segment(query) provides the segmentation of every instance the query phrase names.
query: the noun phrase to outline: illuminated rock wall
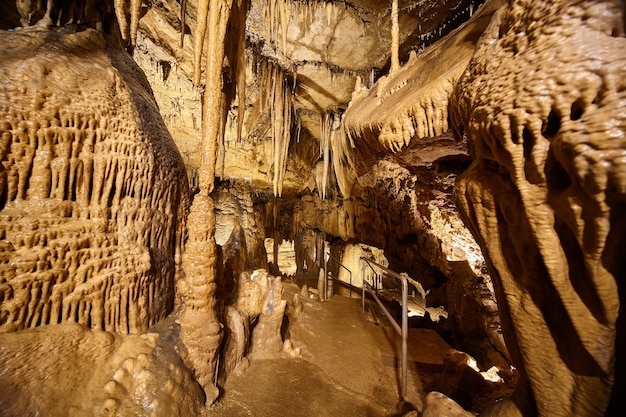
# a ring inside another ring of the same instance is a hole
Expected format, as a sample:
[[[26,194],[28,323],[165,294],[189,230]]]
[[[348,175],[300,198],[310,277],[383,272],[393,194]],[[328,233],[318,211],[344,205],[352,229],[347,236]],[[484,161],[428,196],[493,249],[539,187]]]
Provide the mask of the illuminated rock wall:
[[[82,323],[92,328],[123,333],[141,332],[168,314],[174,306],[174,277],[187,207],[187,184],[183,164],[161,119],[147,83],[127,54],[105,49],[105,41],[101,34],[91,30],[72,34],[30,29],[19,32],[0,32],[0,77],[3,81],[0,97],[0,272],[0,332],[68,321]]]
[[[517,400],[499,405],[503,415],[518,407],[542,416],[601,416],[612,400],[609,416],[623,410],[624,358],[624,287],[625,265],[623,256],[626,216],[626,115],[623,104],[626,99],[626,61],[624,31],[624,4],[620,1],[591,2],[577,1],[543,2],[516,0],[500,11],[483,37],[458,87],[458,116],[475,148],[474,162],[458,184],[457,192],[466,221],[481,245],[493,274],[506,341],[513,360],[528,381],[519,385]]]

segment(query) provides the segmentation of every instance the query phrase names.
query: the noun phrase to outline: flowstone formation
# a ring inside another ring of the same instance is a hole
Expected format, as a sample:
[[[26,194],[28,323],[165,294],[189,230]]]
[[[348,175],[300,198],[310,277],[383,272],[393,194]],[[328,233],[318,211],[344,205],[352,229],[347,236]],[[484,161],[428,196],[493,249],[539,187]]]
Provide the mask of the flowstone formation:
[[[204,395],[193,375],[180,356],[178,326],[162,324],[175,305],[175,280],[180,267],[188,198],[184,165],[162,121],[148,84],[129,56],[101,31],[90,29],[79,31],[36,27],[13,32],[0,31],[1,120],[0,225],[0,412],[5,417],[44,414],[54,416],[115,415],[147,415],[149,409],[157,415],[197,415],[204,404]]]
[[[18,417],[38,415],[66,417],[101,416],[199,416],[204,407],[204,396],[198,384],[179,356],[180,347],[173,345],[178,335],[167,328],[160,333],[150,332],[139,335],[123,335],[91,329],[76,323],[64,323],[57,325],[39,327],[22,331],[2,334],[0,341],[0,414],[7,417]]]
[[[499,12],[481,41],[456,90],[456,116],[473,144],[474,162],[458,182],[457,194],[464,216],[482,248],[493,273],[506,342],[523,379],[511,401],[499,404],[487,415],[595,416],[620,414],[624,409],[623,389],[625,384],[624,303],[626,197],[626,115],[623,104],[626,99],[626,61],[624,31],[624,4],[620,1],[587,2],[514,0]]]
[[[363,253],[388,260],[391,268],[422,281],[434,305],[446,305],[450,336],[479,352],[482,364],[501,354],[514,361],[523,376],[516,395],[488,411],[486,415],[599,415],[624,409],[616,393],[624,386],[623,284],[624,268],[618,257],[625,236],[624,71],[624,2],[492,0],[474,13],[481,0],[407,1],[165,0],[21,1],[0,3],[0,255],[0,415],[199,415],[220,396],[218,387],[232,370],[245,368],[246,356],[262,358],[296,352],[280,337],[284,308],[281,279],[257,270],[252,280],[242,271],[267,267],[262,243],[266,235],[274,237],[274,254],[283,240],[295,241],[297,269],[318,275],[328,252],[341,261],[326,266],[330,274],[362,284],[363,277],[351,277],[337,263],[357,265]],[[489,277],[476,244],[461,223],[450,195],[457,176],[470,165],[470,153],[475,160],[456,191],[467,221],[486,255],[504,317],[507,346],[503,344]],[[429,394],[424,415],[440,415],[454,406],[439,395]],[[127,54],[132,52],[158,90],[160,111],[143,76]],[[172,143],[159,110],[184,151],[186,168]],[[246,184],[240,195],[215,186],[217,177],[225,184]],[[188,204],[186,173],[196,194],[185,226]],[[468,19],[446,39],[435,41]],[[450,127],[465,137],[455,142]]]
[[[92,328],[123,333],[139,333],[166,316],[174,307],[174,276],[182,243],[187,200],[186,183],[182,161],[159,116],[149,88],[126,53],[106,49],[102,33],[91,30],[70,34],[32,29],[18,33],[0,32],[2,61],[0,68],[3,86],[0,96],[0,127],[2,167],[0,173],[0,331],[11,331],[68,321],[80,323]]]

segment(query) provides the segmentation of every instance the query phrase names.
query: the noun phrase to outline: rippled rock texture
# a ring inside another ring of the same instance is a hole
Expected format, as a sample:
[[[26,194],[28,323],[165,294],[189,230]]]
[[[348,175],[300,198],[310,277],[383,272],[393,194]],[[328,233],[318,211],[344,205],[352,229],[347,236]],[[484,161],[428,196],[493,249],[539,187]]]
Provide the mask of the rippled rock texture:
[[[0,173],[0,332],[68,321],[78,322],[92,328],[123,333],[140,333],[167,315],[174,307],[174,278],[177,259],[181,247],[187,201],[187,184],[182,161],[160,117],[149,87],[130,58],[122,52],[106,49],[102,34],[91,30],[70,34],[32,29],[19,32],[0,32],[0,54],[4,57],[0,66],[3,87],[0,91],[0,155],[2,162]]]
[[[614,395],[609,415],[623,406],[624,366],[624,306],[624,260],[626,205],[626,62],[623,20],[624,10],[622,1],[589,2],[577,1],[543,2],[517,0],[500,10],[479,45],[457,89],[458,116],[474,146],[474,162],[458,183],[457,192],[466,221],[478,239],[493,272],[506,341],[512,356],[529,386],[522,382],[515,398],[515,407],[545,416],[581,416],[602,415]],[[510,409],[504,414],[511,415],[520,411]]]

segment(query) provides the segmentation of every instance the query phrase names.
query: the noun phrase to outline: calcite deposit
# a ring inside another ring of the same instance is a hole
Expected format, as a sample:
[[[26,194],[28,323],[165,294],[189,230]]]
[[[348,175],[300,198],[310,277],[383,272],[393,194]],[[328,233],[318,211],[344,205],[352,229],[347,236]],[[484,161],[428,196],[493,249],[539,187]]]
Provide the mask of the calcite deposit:
[[[623,401],[618,393],[624,379],[623,311],[619,296],[623,293],[624,264],[620,251],[624,246],[624,200],[626,189],[626,136],[624,128],[625,71],[623,2],[590,3],[579,1],[535,2],[518,0],[501,10],[483,37],[456,91],[458,120],[473,143],[475,161],[459,181],[457,193],[465,219],[484,250],[496,280],[499,305],[508,348],[531,390],[515,403],[540,415],[601,415],[611,402],[609,414],[616,413]]]
[[[0,1],[0,415],[208,416],[232,373],[243,374],[252,360],[297,357],[307,348],[289,335],[287,309],[317,308],[319,324],[342,286],[388,285],[363,265],[364,256],[416,281],[411,323],[415,324],[428,314],[437,324],[428,323],[456,347],[446,357],[439,387],[453,398],[437,393],[411,393],[422,415],[470,415],[459,404],[486,415],[594,416],[623,414],[624,361],[623,262],[626,174],[624,128],[624,5],[622,1],[464,0],[408,1],[109,0],[47,1]],[[284,242],[294,249],[294,277],[285,277],[277,256]],[[490,390],[504,378],[512,385],[520,377],[514,396],[489,408],[486,404],[508,392]],[[298,294],[289,306],[283,290]],[[266,239],[275,257],[267,260]]]
[[[187,201],[187,188],[183,164],[167,131],[161,121],[149,87],[127,55],[107,48],[102,34],[92,30],[68,34],[33,29],[19,33],[0,32],[2,49],[0,108],[2,143],[0,181],[0,255],[2,259],[0,286],[0,330],[9,331],[69,321],[80,323],[92,328],[123,333],[139,333],[166,316],[174,307],[174,281],[182,243]]]

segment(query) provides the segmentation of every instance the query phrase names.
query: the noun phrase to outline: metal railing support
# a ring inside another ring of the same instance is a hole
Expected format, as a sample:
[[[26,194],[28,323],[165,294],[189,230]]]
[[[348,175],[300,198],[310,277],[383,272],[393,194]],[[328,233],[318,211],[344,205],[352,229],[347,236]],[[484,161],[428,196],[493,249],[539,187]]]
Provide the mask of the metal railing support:
[[[407,340],[408,338],[408,284],[407,280],[403,276],[402,283],[402,332],[401,330],[402,339],[402,399],[407,400],[407,386],[408,382],[407,378],[408,358]]]
[[[350,298],[352,298],[352,273],[350,269],[349,269],[344,265],[336,258],[329,254],[328,255],[330,259],[335,261],[339,266],[340,267],[346,270],[349,274],[349,282]],[[338,278],[336,280],[340,281]]]
[[[362,282],[362,312],[365,313],[365,291],[366,287],[365,274],[366,269],[365,267],[366,263],[363,263],[362,266],[361,270]]]
[[[365,263],[376,273],[373,266],[375,266],[388,275],[401,281],[402,285],[402,322],[400,326],[382,303],[376,294],[376,291],[363,279],[363,311],[365,311],[365,288],[367,287],[367,292],[371,294],[402,339],[401,351],[402,349],[401,366],[402,370],[401,381],[401,399],[407,401],[408,370],[408,347],[407,343],[408,335],[408,281],[407,277],[385,267],[369,259],[362,257],[361,259],[365,262],[362,269],[363,277],[365,277]],[[376,274],[376,282],[378,282],[378,274]]]

